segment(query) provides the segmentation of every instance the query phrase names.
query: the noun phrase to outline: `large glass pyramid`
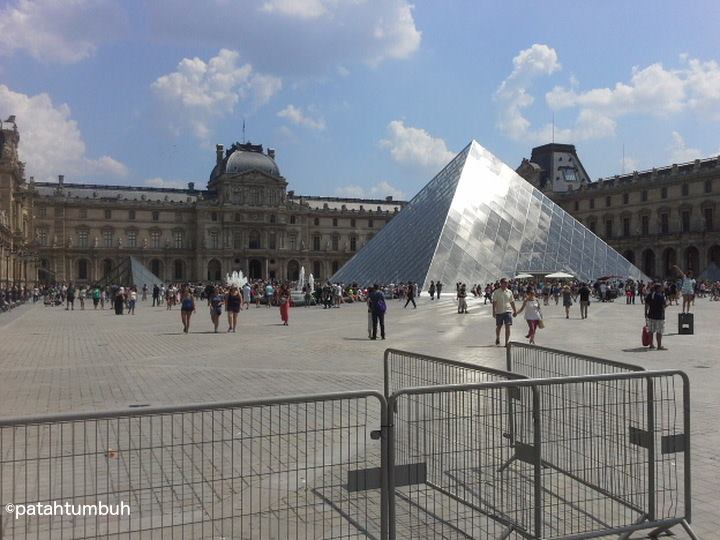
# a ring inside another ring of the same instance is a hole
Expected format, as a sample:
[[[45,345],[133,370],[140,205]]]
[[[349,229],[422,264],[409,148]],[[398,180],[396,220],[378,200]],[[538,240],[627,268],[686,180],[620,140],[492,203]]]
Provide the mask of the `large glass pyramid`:
[[[564,271],[584,281],[610,275],[648,279],[637,268],[500,160],[473,140],[437,175],[361,250],[330,279],[335,282],[367,284],[380,283],[416,282],[426,290],[431,280],[440,281],[450,287],[459,281],[469,284],[483,284],[522,273],[541,274]]]

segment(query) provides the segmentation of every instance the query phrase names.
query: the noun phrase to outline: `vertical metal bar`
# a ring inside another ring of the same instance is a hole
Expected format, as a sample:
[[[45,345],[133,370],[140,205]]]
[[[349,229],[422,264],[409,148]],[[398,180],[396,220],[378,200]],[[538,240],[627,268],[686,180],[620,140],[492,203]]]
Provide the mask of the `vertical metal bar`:
[[[691,482],[691,448],[690,439],[691,435],[690,416],[690,386],[688,376],[684,372],[680,374],[683,382],[683,423],[684,439],[685,443],[684,448],[684,493],[685,519],[688,523],[692,523]]]
[[[648,520],[653,522],[656,518],[656,503],[655,498],[656,482],[655,459],[655,423],[654,390],[654,383],[652,377],[648,376],[646,379],[647,383],[647,401],[646,405],[647,409],[647,425],[648,447]]]
[[[509,342],[507,347],[506,348],[506,364],[507,370],[508,372],[512,372],[512,352],[513,342]]]
[[[397,396],[391,396],[388,400],[386,405],[387,425],[386,460],[385,472],[386,490],[386,495],[387,499],[386,506],[387,516],[386,514],[388,540],[395,540],[396,536],[395,503],[394,472],[395,464],[395,437],[394,422],[397,410]]]
[[[386,349],[384,353],[384,394],[386,401],[390,395],[390,369],[389,364],[390,360],[389,355],[390,355],[390,351]]]
[[[535,454],[534,465],[534,528],[536,538],[543,538],[542,515],[542,463],[541,440],[542,436],[541,431],[541,413],[540,408],[541,404],[540,393],[536,385],[530,387],[532,394],[532,400],[533,434]]]

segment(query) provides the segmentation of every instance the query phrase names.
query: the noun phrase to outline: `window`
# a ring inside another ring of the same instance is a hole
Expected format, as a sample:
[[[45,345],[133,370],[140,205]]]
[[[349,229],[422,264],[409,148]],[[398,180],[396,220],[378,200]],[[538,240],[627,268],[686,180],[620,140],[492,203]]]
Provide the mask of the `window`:
[[[593,198],[592,197],[589,201],[589,207],[590,209],[594,209],[595,207],[595,199]]]
[[[682,196],[688,196],[689,192],[689,184],[685,183],[683,184],[682,185],[681,190]]]
[[[681,221],[682,233],[686,233],[690,231],[690,222],[691,214],[689,210],[685,210],[681,212]]]
[[[132,248],[136,248],[137,246],[137,232],[135,231],[128,231],[127,234],[127,239],[128,247]]]
[[[276,237],[275,233],[271,233],[269,234],[268,235],[268,248],[272,250],[276,249]]]
[[[606,207],[610,207],[611,205],[611,196],[606,196],[605,201],[605,205]]]
[[[103,231],[102,235],[103,239],[103,246],[106,248],[112,248],[113,246],[113,232],[108,230],[104,231]]]
[[[36,234],[38,241],[41,246],[47,246],[48,244],[48,231],[45,229],[38,229]]]
[[[292,250],[296,250],[297,248],[297,237],[294,233],[289,236],[289,249]]]
[[[612,238],[613,234],[613,224],[612,220],[609,219],[605,221],[605,237],[608,238]]]
[[[664,212],[660,216],[660,230],[661,234],[668,234],[669,232],[669,214]]]
[[[648,235],[649,233],[649,217],[650,216],[645,215],[641,216],[641,234],[644,235]]]
[[[79,211],[79,215],[80,219],[86,219],[87,217],[87,208],[80,208]]]
[[[78,246],[82,248],[87,248],[88,246],[88,235],[89,237],[88,231],[84,230],[78,232]]]
[[[662,187],[661,190],[661,199],[666,199],[668,195],[668,192],[667,187]]]
[[[339,248],[339,238],[337,235],[333,235],[332,240],[332,249],[333,251],[337,251]]]
[[[159,221],[159,211],[153,211],[152,214],[152,221]]]
[[[372,219],[369,219],[368,222],[368,228],[373,228],[374,224]]]
[[[579,211],[579,201],[574,201],[574,211]]]
[[[705,228],[706,231],[712,231],[713,229],[713,208],[709,207],[705,208],[703,212],[704,216]]]
[[[630,218],[626,217],[624,218],[623,219],[623,236],[627,237],[630,236],[630,222],[631,224]]]
[[[314,261],[313,264],[313,273],[316,280],[320,279],[321,273],[321,263],[318,261]]]
[[[182,231],[175,231],[174,234],[174,245],[176,249],[180,249],[183,248],[184,242],[184,232]]]
[[[240,222],[242,221],[241,214],[237,213],[235,213],[234,216],[234,221],[236,222]]]
[[[313,250],[316,251],[320,251],[321,247],[321,237],[317,235],[314,235],[312,241],[313,239]]]
[[[277,223],[276,222],[276,216],[273,214],[271,214],[269,220],[271,224]]]
[[[54,209],[54,213],[55,217],[63,217],[64,215],[64,208],[62,207],[55,207]]]
[[[219,245],[219,241],[218,232],[216,231],[210,231],[209,236],[209,240],[210,248],[213,249],[218,249]]]
[[[712,191],[712,180],[706,180],[704,183],[704,192],[707,193],[711,193]]]
[[[296,224],[296,217],[295,215],[291,215],[290,218],[290,224]]]
[[[588,229],[593,233],[597,232],[596,231],[596,221],[593,219],[588,222]]]
[[[249,249],[260,249],[261,247],[260,235],[258,231],[251,231],[249,237]]]
[[[319,225],[319,218],[314,218],[314,225],[317,226]]]
[[[568,167],[564,167],[560,169],[560,170],[562,174],[564,181],[569,182],[576,182],[578,178],[577,177],[576,170],[572,168]]]
[[[337,227],[338,225],[338,219],[333,217],[332,222],[333,227]]]
[[[646,202],[648,198],[648,192],[647,190],[643,190],[641,193],[641,200],[642,202]]]
[[[352,236],[350,240],[350,251],[355,252],[357,249],[357,238],[354,236]]]
[[[157,249],[161,247],[160,245],[161,241],[161,235],[160,231],[151,231],[150,235],[151,245],[152,248]]]
[[[104,218],[110,220],[108,219],[112,219],[112,210],[110,209],[105,209],[104,212]]]
[[[78,263],[78,279],[84,280],[88,279],[88,261],[84,259],[81,259]]]
[[[211,212],[211,221],[216,222],[218,220],[218,216],[217,212]]]
[[[128,214],[129,220],[135,220],[136,218],[136,211],[134,210],[129,210]]]
[[[47,217],[47,207],[43,206],[39,206],[41,207],[38,207],[38,213],[39,217],[43,218]]]
[[[356,222],[355,218],[352,218],[350,221],[350,226],[354,228],[355,226],[356,228]]]
[[[183,279],[183,262],[180,260],[175,260],[174,263],[174,279],[179,280]]]
[[[628,204],[629,202],[629,195],[628,193],[624,193],[623,196],[623,204]]]

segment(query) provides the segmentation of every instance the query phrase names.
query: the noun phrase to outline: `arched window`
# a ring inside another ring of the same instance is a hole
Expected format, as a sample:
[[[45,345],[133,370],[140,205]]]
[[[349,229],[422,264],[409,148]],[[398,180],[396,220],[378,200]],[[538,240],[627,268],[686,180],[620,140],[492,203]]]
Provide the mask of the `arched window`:
[[[321,268],[321,263],[318,261],[314,261],[313,264],[313,274],[315,279],[317,280],[321,279],[321,273],[322,275]]]
[[[180,280],[184,279],[184,264],[182,260],[176,259],[173,264],[173,276],[175,280]]]
[[[89,265],[87,259],[80,259],[78,262],[78,271],[77,278],[81,280],[85,280],[89,279]]]
[[[287,279],[292,281],[296,281],[299,279],[300,271],[300,266],[298,262],[294,260],[288,261],[287,272]]]
[[[260,249],[261,247],[260,233],[256,230],[252,230],[249,235],[249,243],[248,245],[249,249]]]
[[[655,253],[650,249],[646,249],[642,255],[642,269],[644,273],[648,276],[652,278],[656,276],[655,265]]]
[[[334,274],[338,271],[340,267],[340,263],[337,261],[333,261],[332,266],[332,273]]]
[[[221,281],[221,263],[216,259],[211,259],[208,264],[208,281]]]
[[[161,261],[157,259],[152,259],[150,265],[151,272],[156,276],[161,279],[163,279],[163,266],[162,261]]]

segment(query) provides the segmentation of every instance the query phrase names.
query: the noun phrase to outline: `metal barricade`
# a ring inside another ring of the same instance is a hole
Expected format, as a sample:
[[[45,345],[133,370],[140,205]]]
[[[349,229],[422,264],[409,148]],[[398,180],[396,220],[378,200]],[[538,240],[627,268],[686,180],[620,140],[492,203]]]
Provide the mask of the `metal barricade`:
[[[510,342],[506,349],[506,363],[507,371],[533,378],[559,377],[644,371],[641,366],[599,358],[571,352],[518,342]]]
[[[383,508],[387,467],[381,462],[382,448],[378,430],[385,424],[385,397],[371,390],[270,400],[210,404],[77,415],[61,415],[0,421],[0,494],[3,504],[11,503],[25,512],[25,517],[3,513],[0,534],[4,538],[182,537],[187,538],[386,538]],[[100,515],[88,507],[89,515],[27,516],[28,507],[69,503],[71,514],[86,505],[95,505],[99,502],[129,511],[120,515]]]
[[[525,376],[479,365],[394,349],[386,349],[384,356],[384,392],[386,398],[398,391],[405,388],[435,385],[460,384],[504,380],[525,379]]]
[[[655,533],[680,524],[695,539],[689,524],[691,518],[690,477],[690,420],[688,379],[683,372],[670,370],[492,382],[404,389],[391,396],[388,402],[391,423],[388,450],[391,496],[389,510],[390,538],[435,536],[477,538],[589,538],[653,528]],[[415,482],[399,486],[395,479],[397,469],[409,464],[425,474]],[[510,424],[515,428],[513,449],[506,442]],[[515,405],[510,412],[506,404],[508,394]]]

